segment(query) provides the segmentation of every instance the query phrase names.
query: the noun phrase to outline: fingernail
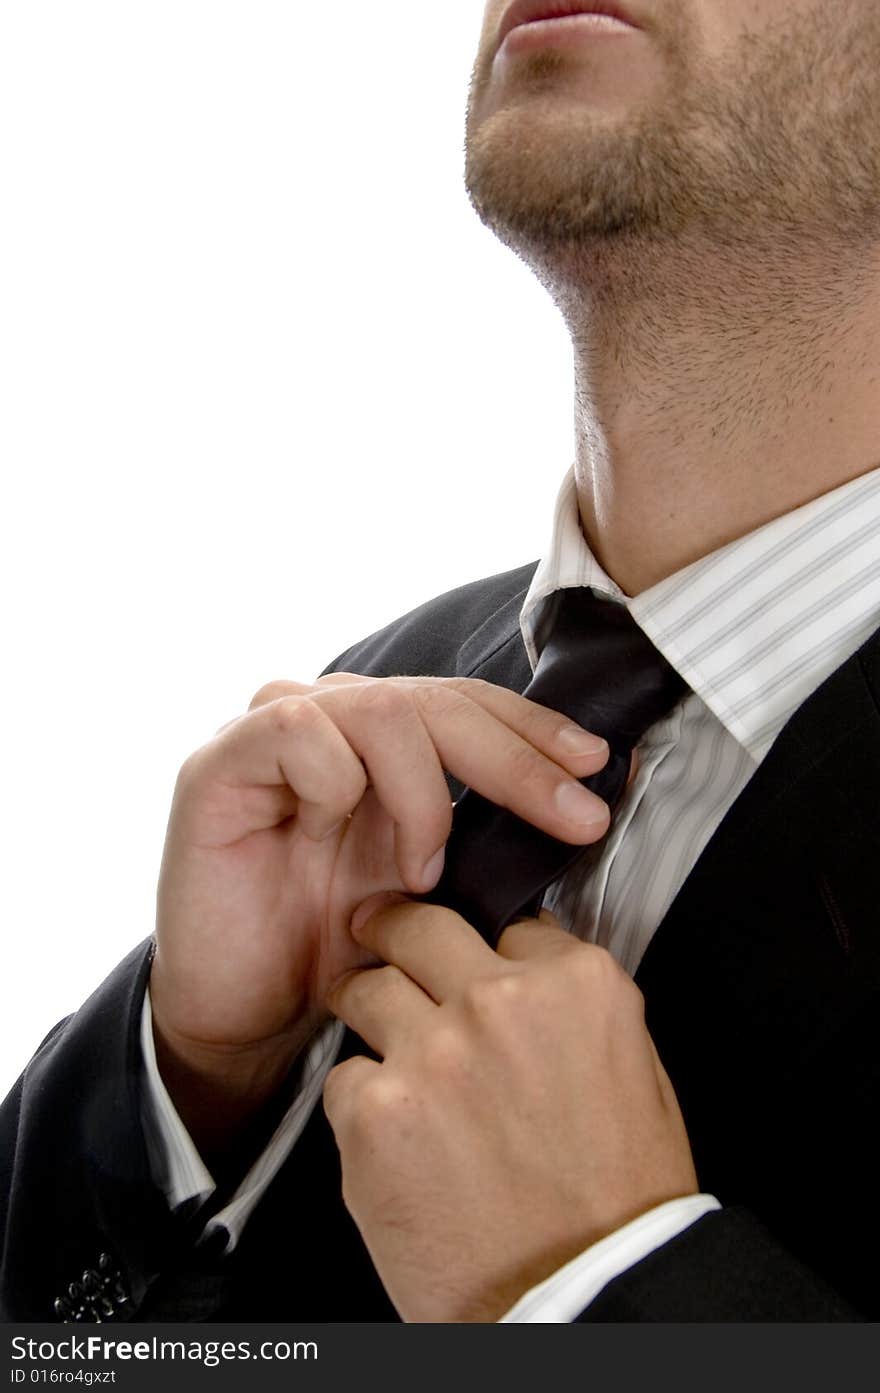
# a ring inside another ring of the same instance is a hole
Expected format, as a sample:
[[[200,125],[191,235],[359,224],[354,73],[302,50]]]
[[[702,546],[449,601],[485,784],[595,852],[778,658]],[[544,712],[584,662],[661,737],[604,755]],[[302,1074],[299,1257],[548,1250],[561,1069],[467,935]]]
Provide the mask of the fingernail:
[[[439,880],[445,863],[445,844],[426,864],[422,873],[422,881],[425,891],[433,889]]]
[[[608,750],[607,741],[603,738],[592,734],[576,726],[568,725],[561,729],[557,736],[559,744],[575,755],[597,756]]]
[[[607,821],[608,813],[606,805],[588,790],[573,782],[566,782],[558,786],[556,793],[556,804],[559,811],[568,819],[584,826],[598,825]]]

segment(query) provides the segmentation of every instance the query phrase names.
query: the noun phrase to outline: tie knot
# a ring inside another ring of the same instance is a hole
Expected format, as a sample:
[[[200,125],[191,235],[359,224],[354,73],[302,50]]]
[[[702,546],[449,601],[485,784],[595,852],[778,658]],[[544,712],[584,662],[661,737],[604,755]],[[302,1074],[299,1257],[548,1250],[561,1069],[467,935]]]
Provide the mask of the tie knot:
[[[540,659],[524,696],[563,713],[587,729],[606,738],[610,747],[609,759],[601,771],[580,780],[608,803],[613,812],[625,790],[633,749],[649,727],[673,706],[685,690],[685,683],[642,632],[623,604],[606,599],[585,587],[558,591],[549,598],[539,620]],[[423,898],[455,909],[493,945],[504,926],[517,914],[536,915],[544,889],[584,852],[581,847],[563,843],[467,788],[455,808],[443,875],[435,889]]]
[[[630,750],[639,742],[648,728],[668,712],[686,690],[685,682],[642,631],[624,604],[600,595],[586,586],[559,590],[549,597],[541,617],[541,633],[546,635],[534,675],[523,695],[565,714],[586,729],[605,738],[614,749]]]

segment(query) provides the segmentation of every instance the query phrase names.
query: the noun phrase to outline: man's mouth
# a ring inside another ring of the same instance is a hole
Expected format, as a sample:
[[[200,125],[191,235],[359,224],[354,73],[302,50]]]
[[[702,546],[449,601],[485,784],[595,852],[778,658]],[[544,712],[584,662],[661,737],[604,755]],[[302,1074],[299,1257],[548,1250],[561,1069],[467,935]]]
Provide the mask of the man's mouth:
[[[527,26],[592,17],[597,21],[595,28],[607,29],[640,28],[630,3],[621,4],[614,0],[513,0],[503,15],[499,28],[496,49],[500,47],[513,30]],[[598,23],[603,17],[609,22],[605,26]]]

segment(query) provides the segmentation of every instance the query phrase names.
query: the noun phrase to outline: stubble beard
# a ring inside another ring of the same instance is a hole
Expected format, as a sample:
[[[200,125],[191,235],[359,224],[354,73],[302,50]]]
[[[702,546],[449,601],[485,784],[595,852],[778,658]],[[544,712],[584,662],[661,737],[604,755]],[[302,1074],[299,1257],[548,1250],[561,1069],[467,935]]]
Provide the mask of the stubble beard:
[[[477,57],[467,105],[465,185],[473,207],[487,228],[528,264],[563,308],[568,297],[640,294],[659,265],[669,274],[672,246],[682,275],[691,275],[708,252],[734,264],[749,256],[772,263],[798,256],[799,241],[814,254],[834,259],[842,246],[857,261],[880,242],[880,13],[853,16],[851,33],[841,32],[840,16],[817,4],[815,11],[799,14],[796,29],[778,26],[761,35],[746,35],[714,70],[700,71],[699,56],[688,50],[680,34],[665,54],[666,80],[637,110],[602,114],[558,91],[569,55],[549,50],[520,63],[510,100],[483,116],[492,73],[485,54]]]

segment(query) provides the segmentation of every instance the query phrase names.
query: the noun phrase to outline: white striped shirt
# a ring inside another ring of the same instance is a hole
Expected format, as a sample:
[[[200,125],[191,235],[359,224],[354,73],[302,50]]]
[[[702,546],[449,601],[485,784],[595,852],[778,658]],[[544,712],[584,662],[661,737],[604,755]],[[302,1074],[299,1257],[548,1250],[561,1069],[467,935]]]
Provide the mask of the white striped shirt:
[[[592,875],[577,861],[546,894],[545,902],[573,934],[604,946],[633,974],[653,934],[704,847],[792,714],[880,625],[880,468],[855,480],[729,544],[633,598],[626,597],[592,557],[581,531],[573,469],[567,474],[558,496],[550,544],[533,578],[521,614],[522,635],[533,667],[537,659],[532,630],[541,601],[558,588],[587,585],[621,602],[692,689],[689,695],[649,730],[639,748],[639,769],[621,804]],[[659,1207],[603,1240],[520,1300],[505,1321],[571,1321],[610,1280],[719,1204],[712,1196],[691,1196]],[[144,1121],[155,1177],[173,1207],[210,1196],[215,1186],[168,1097],[155,1063],[148,991],[141,1020],[145,1068]],[[337,1054],[343,1031],[336,1021],[319,1032],[307,1053],[300,1091],[264,1151],[227,1206],[209,1221],[207,1230],[226,1228],[233,1248],[250,1213],[300,1135]]]

